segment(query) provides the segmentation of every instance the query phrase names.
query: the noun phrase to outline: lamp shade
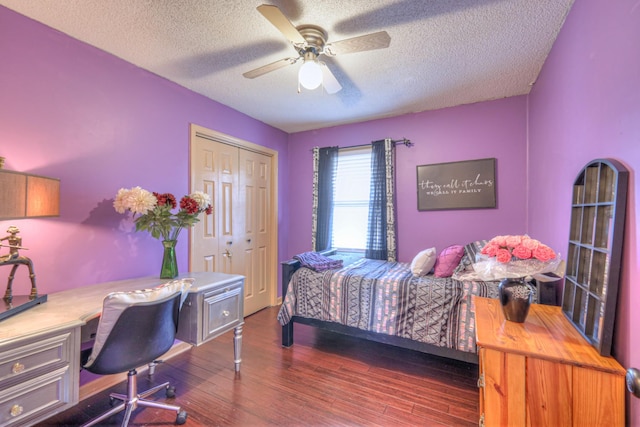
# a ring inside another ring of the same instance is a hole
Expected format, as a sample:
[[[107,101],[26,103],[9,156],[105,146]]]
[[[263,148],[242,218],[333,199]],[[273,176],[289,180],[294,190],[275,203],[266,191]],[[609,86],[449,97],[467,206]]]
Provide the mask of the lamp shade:
[[[0,220],[26,218],[59,216],[60,201],[60,183],[59,179],[52,178],[5,170],[0,170]]]
[[[36,217],[59,216],[60,202],[60,181],[56,179],[32,175],[27,175],[27,182],[26,207],[26,217]]]
[[[320,86],[322,82],[323,78],[322,70],[320,66],[317,61],[313,60],[305,60],[299,70],[299,83],[305,88],[309,90],[313,90]]]

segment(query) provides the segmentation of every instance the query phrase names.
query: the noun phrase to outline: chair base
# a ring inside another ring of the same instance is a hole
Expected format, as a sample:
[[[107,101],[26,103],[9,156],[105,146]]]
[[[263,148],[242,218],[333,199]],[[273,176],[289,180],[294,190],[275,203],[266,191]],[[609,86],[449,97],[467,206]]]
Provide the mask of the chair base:
[[[131,416],[133,412],[138,406],[149,407],[171,410],[176,412],[176,424],[180,425],[185,423],[187,418],[187,413],[178,406],[145,399],[147,397],[157,392],[162,389],[166,389],[167,397],[174,397],[174,391],[169,382],[163,383],[141,393],[137,393],[137,373],[134,368],[127,373],[127,394],[111,393],[110,398],[112,404],[117,400],[122,401],[110,410],[82,425],[82,427],[86,427],[93,426],[119,412],[125,411],[124,417],[121,426],[124,427],[128,425]]]

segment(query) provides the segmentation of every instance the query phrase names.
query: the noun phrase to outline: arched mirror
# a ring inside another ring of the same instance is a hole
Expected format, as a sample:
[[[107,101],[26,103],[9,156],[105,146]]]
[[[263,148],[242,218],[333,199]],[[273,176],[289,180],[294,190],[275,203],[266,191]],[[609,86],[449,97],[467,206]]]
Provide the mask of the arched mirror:
[[[613,159],[599,159],[588,163],[575,180],[573,189],[569,243],[562,309],[568,318],[583,335],[603,356],[610,356],[620,272],[628,185],[628,172],[623,165]]]

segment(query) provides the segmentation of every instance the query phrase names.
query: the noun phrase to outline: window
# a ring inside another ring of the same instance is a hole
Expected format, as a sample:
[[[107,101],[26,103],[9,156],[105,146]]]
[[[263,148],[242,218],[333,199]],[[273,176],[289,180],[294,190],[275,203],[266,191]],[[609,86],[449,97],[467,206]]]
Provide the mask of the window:
[[[350,149],[340,149],[338,156],[338,162],[334,192],[334,199],[332,237],[332,247],[340,249],[364,250],[366,246],[371,178],[371,146]]]

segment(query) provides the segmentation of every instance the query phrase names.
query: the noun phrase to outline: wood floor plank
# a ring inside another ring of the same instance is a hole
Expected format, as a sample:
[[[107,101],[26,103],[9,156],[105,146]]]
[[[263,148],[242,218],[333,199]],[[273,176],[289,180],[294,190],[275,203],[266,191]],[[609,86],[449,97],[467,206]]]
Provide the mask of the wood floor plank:
[[[304,325],[295,325],[295,344],[289,349],[280,346],[280,327],[276,320],[278,306],[261,311],[247,318],[243,331],[242,365],[240,374],[234,371],[233,357],[233,334],[229,333],[160,364],[154,376],[140,375],[138,387],[142,390],[160,382],[171,381],[176,388],[177,396],[167,400],[160,391],[154,398],[180,405],[189,413],[186,427],[215,426],[468,426],[478,424],[477,366],[323,331]],[[108,395],[110,391],[124,392],[125,384],[121,383],[112,390],[101,392],[84,400],[74,407],[49,419],[39,426],[76,426],[109,409]],[[131,426],[154,425],[173,425],[175,414],[152,408],[138,408],[132,417]],[[115,415],[100,425],[119,425],[123,416]]]

